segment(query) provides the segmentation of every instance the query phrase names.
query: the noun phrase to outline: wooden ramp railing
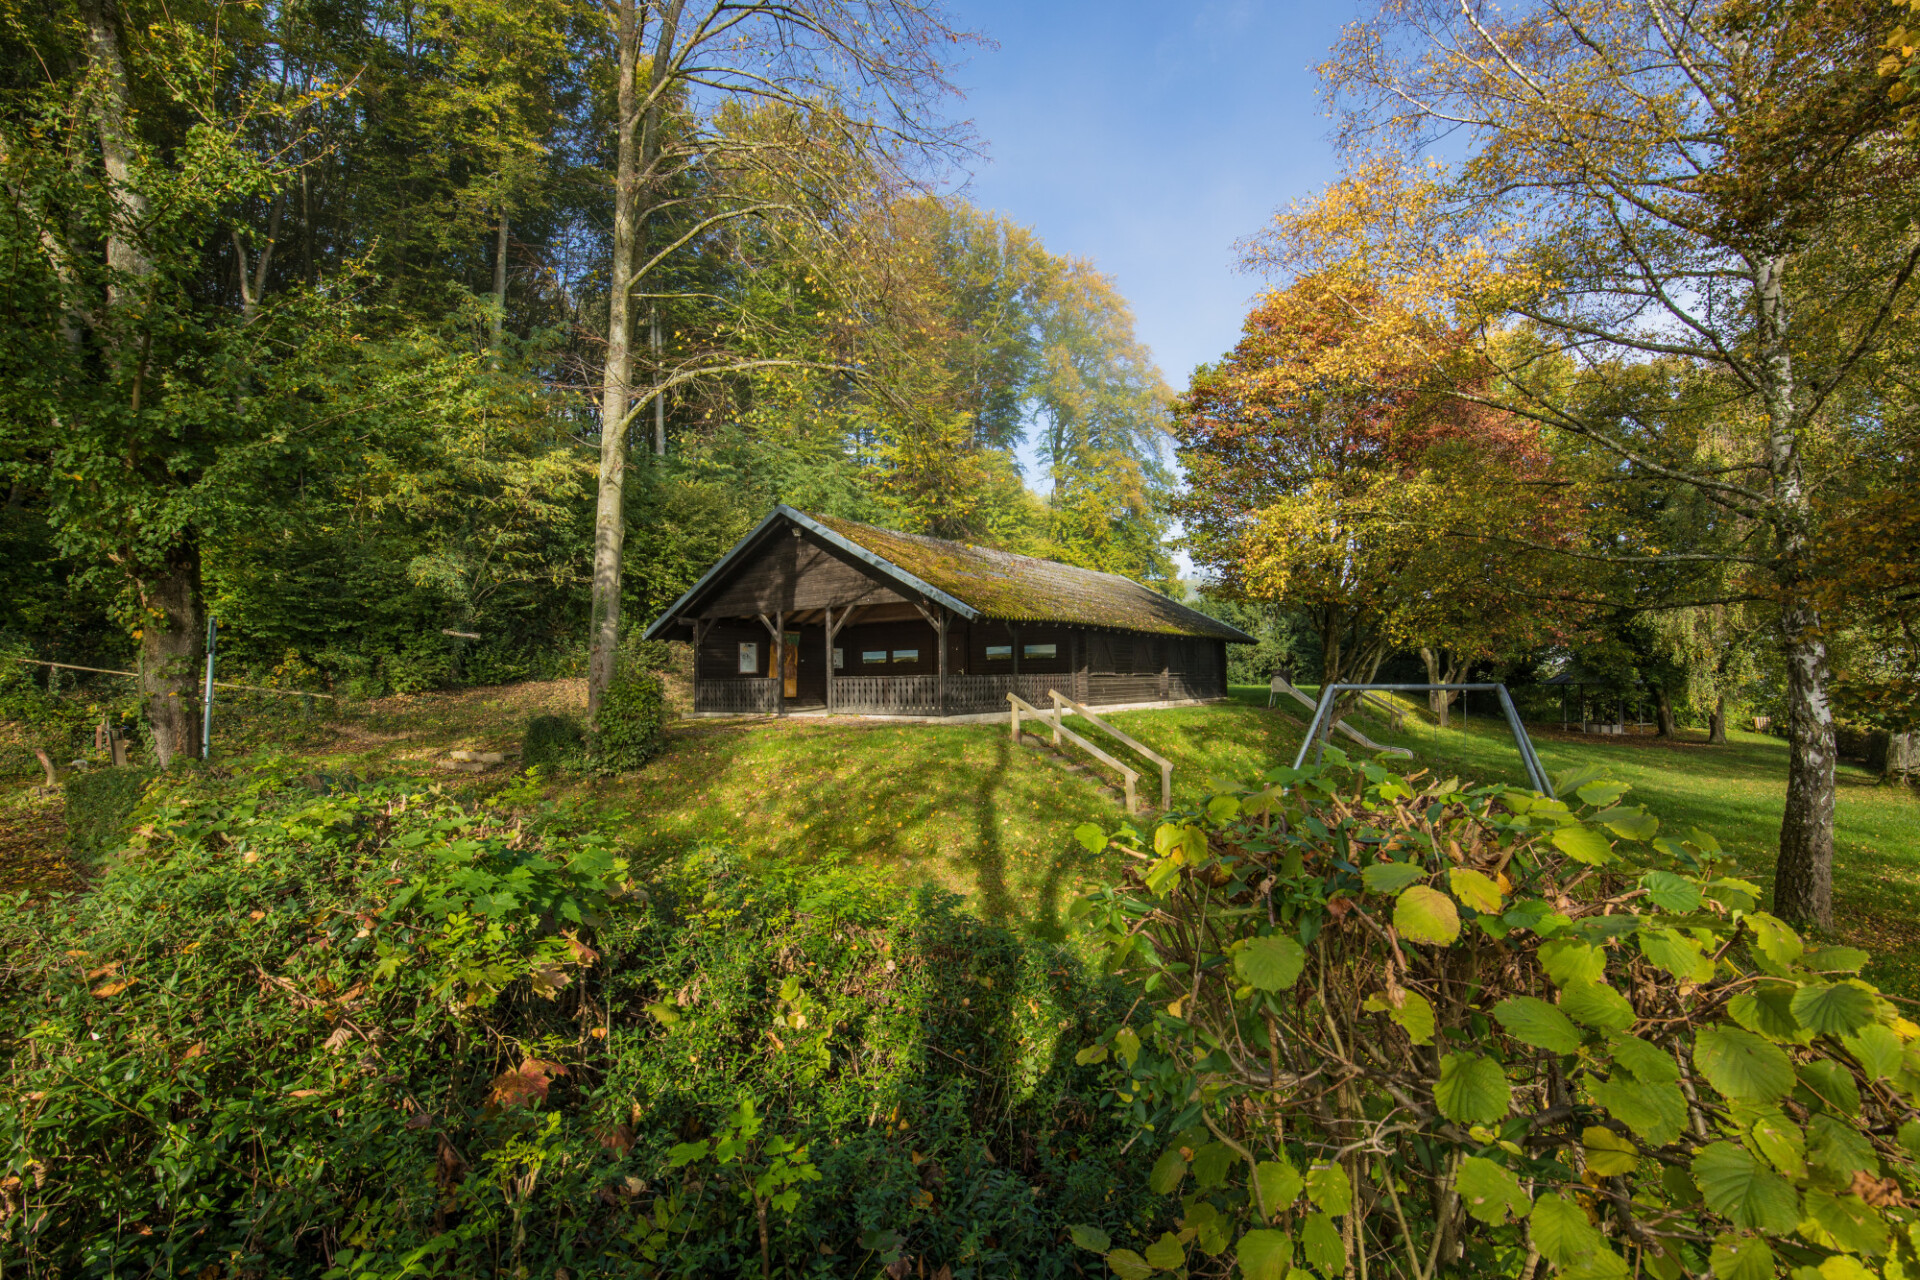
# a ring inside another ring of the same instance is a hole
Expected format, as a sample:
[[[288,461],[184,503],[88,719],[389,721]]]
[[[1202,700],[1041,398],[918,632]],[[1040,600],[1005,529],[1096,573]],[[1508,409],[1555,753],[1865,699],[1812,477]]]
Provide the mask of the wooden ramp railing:
[[[1163,812],[1171,807],[1171,761],[1099,717],[1082,704],[1050,688],[1049,696],[1053,703],[1056,732],[1065,707],[1069,708],[1095,726],[1158,766],[1161,780],[1161,808]]]
[[[1367,750],[1409,758],[1413,758],[1414,753],[1409,749],[1378,744],[1344,721],[1335,722],[1332,727]],[[1276,674],[1271,680],[1269,706],[1273,705],[1273,699],[1282,693],[1286,693],[1308,708],[1317,712],[1319,704]]]
[[[1092,742],[1062,725],[1059,707],[1055,706],[1050,713],[1039,709],[1010,691],[1006,696],[1010,707],[1011,732],[1015,744],[1019,742],[1021,733],[1020,722],[1022,711],[1047,724],[1052,731],[1054,744],[1057,748],[1064,739],[1071,742],[1098,760],[1119,771],[1123,778],[1127,813],[1136,812],[1138,772],[1125,764]]]

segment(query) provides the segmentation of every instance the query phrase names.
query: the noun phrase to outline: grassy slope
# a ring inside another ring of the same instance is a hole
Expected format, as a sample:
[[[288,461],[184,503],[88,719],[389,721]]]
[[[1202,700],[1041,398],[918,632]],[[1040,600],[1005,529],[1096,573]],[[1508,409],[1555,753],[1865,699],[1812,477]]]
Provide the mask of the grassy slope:
[[[804,720],[748,723],[683,722],[663,755],[638,776],[566,784],[624,813],[621,823],[637,848],[661,857],[716,839],[771,856],[819,857],[836,850],[894,871],[909,882],[936,884],[969,895],[984,916],[1058,937],[1062,910],[1075,885],[1099,870],[1070,837],[1079,822],[1119,820],[1119,805],[1095,778],[1010,742],[1004,725],[938,726]],[[1711,830],[1763,882],[1771,870],[1781,806],[1786,746],[1776,739],[1737,732],[1725,747],[1547,734],[1535,743],[1552,773],[1604,761],[1669,828]],[[1843,768],[1837,826],[1836,891],[1843,930],[1851,940],[1889,958],[1875,966],[1882,981],[1920,995],[1920,800]],[[324,727],[280,722],[246,737],[339,768],[421,767],[451,747],[508,747],[530,713],[579,709],[581,682],[553,682],[389,701],[348,723]],[[1176,801],[1204,799],[1212,779],[1249,784],[1274,763],[1290,763],[1305,717],[1265,709],[1266,690],[1241,688],[1226,705],[1114,714],[1113,721],[1174,760]],[[1412,728],[1399,736],[1366,722],[1373,736],[1415,749],[1420,766],[1474,780],[1523,781],[1503,725],[1475,716],[1465,732]],[[5,816],[24,822],[29,813],[18,795]],[[1158,781],[1143,778],[1142,793],[1154,798]]]

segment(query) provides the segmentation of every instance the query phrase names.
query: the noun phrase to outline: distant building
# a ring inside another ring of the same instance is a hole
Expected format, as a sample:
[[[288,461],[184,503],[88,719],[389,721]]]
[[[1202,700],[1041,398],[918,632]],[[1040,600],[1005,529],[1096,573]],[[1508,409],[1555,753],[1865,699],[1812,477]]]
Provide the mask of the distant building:
[[[1222,698],[1226,693],[1226,643],[1253,644],[1253,638],[1125,577],[804,512],[779,505],[646,630],[646,638],[692,641],[695,713],[782,713],[796,709],[837,713],[933,716],[1003,711],[1008,692],[1045,707],[1049,688],[1089,705],[1177,704]]]

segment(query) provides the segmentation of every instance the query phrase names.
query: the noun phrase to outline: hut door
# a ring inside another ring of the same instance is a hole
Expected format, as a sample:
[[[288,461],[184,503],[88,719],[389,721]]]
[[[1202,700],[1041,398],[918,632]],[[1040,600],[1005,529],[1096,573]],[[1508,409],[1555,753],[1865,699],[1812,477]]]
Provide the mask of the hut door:
[[[798,675],[800,634],[796,633],[786,633],[783,649],[783,697],[795,699],[798,695]]]

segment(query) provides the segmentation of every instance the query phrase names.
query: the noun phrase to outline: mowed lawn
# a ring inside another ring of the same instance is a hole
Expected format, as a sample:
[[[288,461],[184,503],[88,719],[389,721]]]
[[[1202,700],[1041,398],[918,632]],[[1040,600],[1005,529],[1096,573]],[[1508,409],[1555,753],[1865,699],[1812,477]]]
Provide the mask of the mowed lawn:
[[[550,791],[596,800],[641,860],[669,859],[702,844],[725,843],[748,857],[813,859],[841,855],[901,878],[965,894],[981,915],[1048,937],[1061,937],[1066,905],[1083,884],[1114,873],[1112,860],[1088,855],[1071,835],[1083,821],[1111,826],[1125,820],[1108,768],[1070,770],[1049,753],[1011,742],[1006,724],[938,725],[796,718],[783,720],[676,722],[664,753],[639,773],[615,778],[556,776]],[[1708,830],[1764,885],[1771,877],[1783,799],[1787,746],[1772,737],[1736,732],[1725,746],[1604,738],[1536,729],[1535,744],[1552,774],[1601,763],[1672,831]],[[584,685],[572,680],[392,700],[351,721],[297,727],[275,720],[243,743],[311,759],[320,767],[361,773],[429,769],[452,747],[511,748],[530,713],[581,710]],[[1893,990],[1920,996],[1920,797],[1842,766],[1837,822],[1836,893],[1840,933],[1879,956],[1869,974]],[[1292,762],[1308,715],[1299,706],[1268,710],[1266,689],[1236,688],[1232,700],[1212,706],[1112,714],[1112,722],[1175,761],[1175,803],[1199,803],[1220,786],[1253,785],[1269,767]],[[1386,763],[1474,781],[1525,782],[1504,722],[1479,715],[1445,732],[1412,723],[1396,734],[1372,718],[1355,722],[1375,739],[1413,749],[1416,760]],[[57,800],[30,801],[23,790],[7,799],[0,835],[0,880],[51,885],[44,859],[59,847]],[[508,777],[498,770],[481,778],[448,777],[449,787],[490,791]],[[1159,779],[1149,772],[1139,781],[1143,800],[1157,802]]]

